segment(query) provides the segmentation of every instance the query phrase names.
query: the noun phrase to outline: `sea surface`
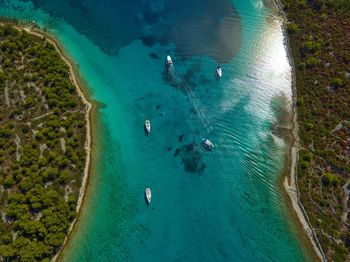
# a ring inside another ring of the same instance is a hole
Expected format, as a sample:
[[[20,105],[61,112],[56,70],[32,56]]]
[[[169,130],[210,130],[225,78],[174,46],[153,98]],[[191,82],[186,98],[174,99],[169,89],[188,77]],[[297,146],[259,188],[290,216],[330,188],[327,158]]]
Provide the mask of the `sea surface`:
[[[286,145],[278,130],[288,124],[283,117],[291,106],[291,68],[287,58],[281,20],[271,10],[266,1],[255,0],[78,0],[1,0],[0,5],[0,16],[26,22],[35,21],[43,29],[55,35],[78,66],[81,76],[85,79],[92,96],[99,104],[94,137],[93,166],[86,200],[75,231],[61,258],[65,261],[303,261],[305,257],[290,220],[278,182],[284,165]],[[152,204],[147,208],[144,194],[146,186],[152,189]],[[215,146],[211,151],[204,149],[201,138],[209,138]],[[146,119],[151,119],[152,133],[146,137],[143,126]],[[172,56],[174,64],[168,71],[164,65],[167,53]],[[215,67],[222,64],[223,76],[220,80],[215,77]]]

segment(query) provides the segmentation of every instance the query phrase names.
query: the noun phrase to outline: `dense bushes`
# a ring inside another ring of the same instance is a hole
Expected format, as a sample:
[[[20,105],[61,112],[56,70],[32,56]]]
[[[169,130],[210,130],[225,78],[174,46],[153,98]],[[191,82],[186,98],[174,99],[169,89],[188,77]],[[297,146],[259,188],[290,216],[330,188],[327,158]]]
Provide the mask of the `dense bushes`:
[[[74,86],[69,78],[69,68],[62,60],[52,44],[44,40],[19,31],[8,25],[0,26],[0,62],[2,70],[0,70],[0,98],[5,101],[4,88],[7,87],[10,100],[9,105],[0,106],[0,184],[5,189],[0,191],[0,227],[0,260],[9,261],[49,261],[61,246],[63,242],[71,222],[76,216],[75,210],[85,164],[86,154],[84,146],[86,138],[85,107],[78,95]],[[65,151],[61,143],[62,138],[65,142]]]

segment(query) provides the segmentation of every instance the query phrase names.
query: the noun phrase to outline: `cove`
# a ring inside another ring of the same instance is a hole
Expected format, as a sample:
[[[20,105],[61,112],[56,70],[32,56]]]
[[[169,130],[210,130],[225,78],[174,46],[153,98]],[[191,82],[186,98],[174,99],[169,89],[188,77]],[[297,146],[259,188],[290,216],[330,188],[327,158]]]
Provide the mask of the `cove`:
[[[280,124],[276,108],[289,108],[292,97],[291,86],[291,70],[284,45],[281,23],[263,2],[254,0],[240,1],[98,1],[25,1],[16,0],[0,2],[0,16],[25,21],[35,20],[39,25],[57,37],[79,68],[81,75],[86,81],[94,99],[103,105],[97,113],[100,126],[95,135],[99,142],[93,154],[93,165],[87,197],[75,231],[61,258],[64,261],[289,261],[305,261],[304,255],[289,222],[278,184],[278,180],[283,167],[286,148],[284,140],[272,131],[273,127]],[[163,69],[166,54],[172,55],[174,63],[173,73],[170,79]],[[205,151],[200,143],[203,136],[208,138],[216,145],[212,151]],[[145,118],[152,121],[152,134],[147,138],[142,130]],[[152,202],[149,208],[145,205],[144,192],[146,187],[152,188]],[[218,82],[213,73],[219,62],[223,68],[223,76]]]

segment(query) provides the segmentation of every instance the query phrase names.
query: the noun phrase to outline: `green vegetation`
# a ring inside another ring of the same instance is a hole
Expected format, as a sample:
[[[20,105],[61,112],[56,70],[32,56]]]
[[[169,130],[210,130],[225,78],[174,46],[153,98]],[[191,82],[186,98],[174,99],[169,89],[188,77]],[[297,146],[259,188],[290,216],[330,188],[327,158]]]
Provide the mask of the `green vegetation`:
[[[287,31],[289,35],[293,58],[295,63],[297,94],[297,107],[299,127],[299,133],[302,149],[300,153],[298,168],[298,179],[301,201],[305,208],[326,256],[329,261],[350,261],[349,207],[348,194],[350,175],[350,47],[349,43],[350,35],[350,0],[282,0],[288,19]]]
[[[63,243],[69,227],[76,215],[76,205],[86,160],[86,151],[84,146],[86,138],[85,106],[76,91],[75,87],[70,79],[69,68],[61,58],[54,46],[45,40],[14,28],[8,25],[2,25],[0,29],[0,98],[1,102],[0,113],[0,261],[49,261],[57,252]]]

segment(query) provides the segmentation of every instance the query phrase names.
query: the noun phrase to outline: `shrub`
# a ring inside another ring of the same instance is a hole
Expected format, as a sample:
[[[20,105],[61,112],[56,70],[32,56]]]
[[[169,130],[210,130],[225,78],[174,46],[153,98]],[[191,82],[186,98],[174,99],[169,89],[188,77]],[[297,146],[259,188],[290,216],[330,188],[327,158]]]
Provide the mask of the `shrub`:
[[[298,27],[294,22],[290,22],[292,23],[289,23],[287,27],[288,33],[293,33],[297,32],[298,28]]]
[[[319,42],[311,41],[307,41],[303,43],[300,49],[300,50],[302,54],[307,53],[314,53],[319,50],[320,50],[321,46],[321,43]]]
[[[343,80],[339,78],[334,78],[332,81],[332,85],[334,88],[338,88],[344,85]]]
[[[313,128],[314,127],[312,123],[308,122],[310,123],[306,123],[306,129],[307,131],[311,131]]]
[[[317,58],[313,57],[311,57],[307,59],[306,62],[306,68],[310,69],[311,68],[312,68],[318,64],[318,62]]]
[[[332,185],[338,185],[340,182],[340,180],[338,176],[334,174],[330,173],[326,173],[322,178],[322,181],[325,186]]]
[[[308,165],[308,163],[304,161],[300,161],[300,166],[303,170],[307,169]]]
[[[296,107],[297,105],[299,107],[304,105],[304,99],[302,98],[298,98],[296,103]]]
[[[29,108],[33,106],[35,104],[35,100],[34,99],[32,96],[28,96],[25,100],[24,105],[25,103],[25,108]]]
[[[310,162],[312,159],[312,153],[308,152],[305,152],[302,157],[303,160],[307,162]]]
[[[13,129],[7,128],[3,128],[1,129],[0,130],[0,137],[3,138],[7,138],[11,137],[12,133],[13,133],[12,130]]]
[[[306,63],[302,62],[301,62],[298,67],[300,70],[304,70],[306,67]]]

